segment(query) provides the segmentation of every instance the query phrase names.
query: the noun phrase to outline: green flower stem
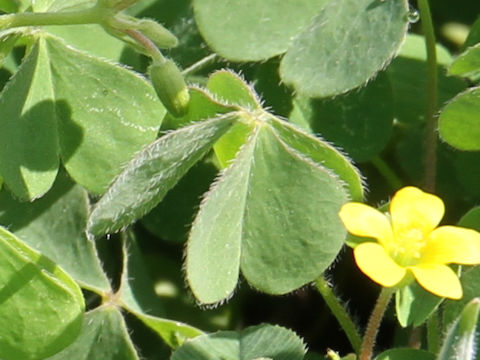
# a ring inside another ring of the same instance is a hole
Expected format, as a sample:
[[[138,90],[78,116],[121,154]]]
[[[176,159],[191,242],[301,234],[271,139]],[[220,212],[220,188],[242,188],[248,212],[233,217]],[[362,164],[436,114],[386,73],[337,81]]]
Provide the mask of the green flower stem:
[[[418,4],[421,20],[423,32],[425,36],[426,45],[428,73],[427,74],[427,100],[425,136],[425,189],[432,192],[435,190],[437,159],[437,118],[436,113],[437,109],[438,87],[437,61],[436,50],[436,42],[432,18],[429,6],[428,0],[418,0]]]
[[[159,64],[164,63],[166,60],[158,48],[151,40],[138,30],[131,29],[127,29],[123,32],[128,35],[143,47],[148,54],[152,59],[155,62]]]
[[[9,14],[0,16],[0,30],[17,27],[34,26],[62,25],[91,24],[102,23],[106,17],[111,16],[111,12],[96,6],[88,9],[68,12],[45,12],[33,13],[29,12]]]
[[[201,59],[186,69],[182,71],[182,75],[186,76],[194,73],[200,70],[204,67],[214,62],[218,55],[214,53],[213,53]]]
[[[430,317],[427,322],[427,337],[428,351],[435,354],[439,353],[440,347],[440,323],[438,315],[435,311]]]
[[[392,169],[383,159],[378,156],[371,160],[372,163],[380,174],[386,179],[393,190],[397,190],[403,187],[403,183],[402,181]]]
[[[362,340],[360,335],[354,323],[349,315],[338,299],[334,294],[332,289],[328,283],[323,277],[319,277],[316,281],[316,286],[319,292],[323,298],[325,302],[334,315],[344,331],[347,337],[350,342],[352,347],[357,354],[359,353]]]
[[[374,308],[371,314],[369,319],[361,348],[360,353],[358,360],[370,360],[372,356],[373,350],[374,345],[377,333],[385,312],[392,296],[394,292],[394,288],[382,288]]]

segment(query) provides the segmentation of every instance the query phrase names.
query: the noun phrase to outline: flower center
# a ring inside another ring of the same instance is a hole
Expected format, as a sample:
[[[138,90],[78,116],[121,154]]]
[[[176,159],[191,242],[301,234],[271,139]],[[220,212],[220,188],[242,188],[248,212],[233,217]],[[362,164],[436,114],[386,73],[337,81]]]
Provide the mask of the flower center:
[[[413,227],[403,229],[394,235],[394,240],[391,246],[390,253],[393,259],[401,266],[411,266],[417,264],[421,259],[423,248],[425,247],[426,243],[422,230]]]

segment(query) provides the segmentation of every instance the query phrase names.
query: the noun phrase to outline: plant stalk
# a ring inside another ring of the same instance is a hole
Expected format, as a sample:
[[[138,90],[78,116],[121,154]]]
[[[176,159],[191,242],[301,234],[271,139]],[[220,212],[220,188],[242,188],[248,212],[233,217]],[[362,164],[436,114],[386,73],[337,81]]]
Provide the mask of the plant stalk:
[[[45,12],[33,13],[29,12],[21,13],[8,14],[0,16],[0,30],[17,27],[34,26],[65,25],[92,24],[103,23],[105,16],[105,9],[100,9],[95,6],[91,7],[92,8],[77,11],[59,12]]]
[[[358,354],[360,350],[362,339],[353,321],[346,310],[342,305],[339,300],[335,295],[331,287],[328,283],[323,277],[319,277],[316,281],[316,285],[317,289],[323,298],[325,302],[337,320],[344,331],[354,351]]]
[[[382,288],[373,310],[370,316],[365,333],[358,360],[370,360],[372,357],[373,349],[378,331],[385,312],[387,308],[391,298],[394,292],[394,288]]]
[[[427,339],[428,351],[437,355],[440,350],[440,323],[438,315],[435,311],[427,321]]]
[[[425,119],[426,123],[425,128],[425,189],[431,192],[435,192],[436,180],[437,156],[437,136],[436,132],[438,123],[436,114],[438,98],[438,78],[436,48],[436,42],[432,18],[428,0],[418,0],[418,4],[421,20],[422,27],[425,39],[427,58],[427,99]]]

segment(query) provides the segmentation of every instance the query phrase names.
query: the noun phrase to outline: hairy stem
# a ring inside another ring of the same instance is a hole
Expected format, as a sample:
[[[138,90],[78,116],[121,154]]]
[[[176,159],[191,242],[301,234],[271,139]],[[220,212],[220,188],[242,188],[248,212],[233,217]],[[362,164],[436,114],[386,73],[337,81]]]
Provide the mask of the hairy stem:
[[[440,323],[438,315],[435,311],[430,317],[427,322],[427,337],[428,351],[437,354],[440,349]]]
[[[189,67],[182,71],[182,75],[186,76],[194,73],[200,70],[204,67],[214,62],[217,57],[217,54],[213,53],[201,59]]]
[[[391,288],[382,288],[373,310],[370,316],[367,326],[360,352],[358,360],[370,360],[373,353],[373,349],[378,331],[385,312],[392,296],[395,291]]]
[[[423,32],[425,36],[427,59],[427,105],[425,117],[426,124],[425,129],[425,190],[434,192],[435,188],[437,160],[437,136],[436,132],[437,126],[437,115],[436,117],[437,105],[438,80],[437,67],[436,43],[433,23],[430,10],[428,0],[418,0],[420,14]]]
[[[317,289],[323,298],[325,302],[336,318],[340,325],[344,331],[352,347],[357,354],[359,353],[362,340],[360,335],[353,321],[346,310],[335,295],[331,287],[328,283],[323,277],[319,277],[316,281],[316,285]]]

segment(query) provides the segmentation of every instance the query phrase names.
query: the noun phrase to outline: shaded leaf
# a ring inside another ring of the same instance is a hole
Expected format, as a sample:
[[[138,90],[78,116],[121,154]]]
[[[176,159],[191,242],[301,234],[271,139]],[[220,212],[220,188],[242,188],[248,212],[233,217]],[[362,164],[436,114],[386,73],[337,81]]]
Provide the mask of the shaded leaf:
[[[291,121],[301,125],[307,123],[313,133],[317,133],[337,146],[341,148],[355,160],[360,162],[369,160],[380,153],[385,147],[390,139],[394,117],[393,106],[393,95],[387,76],[381,75],[360,90],[356,91],[330,99],[313,99],[297,96],[294,101],[295,110],[290,117]]]
[[[26,243],[47,256],[61,266],[77,281],[87,288],[99,292],[107,292],[110,288],[109,282],[102,270],[95,247],[94,243],[86,238],[85,231],[89,207],[88,194],[79,186],[74,184],[61,172],[50,192],[41,199],[31,203],[20,202],[14,199],[5,192],[0,194],[0,224],[6,226]]]
[[[398,348],[396,349],[391,349],[383,352],[374,359],[377,360],[414,360],[412,359],[419,360],[435,360],[435,355],[426,351],[417,349],[408,349]]]
[[[426,111],[427,97],[427,66],[426,59],[425,40],[423,36],[413,34],[409,34],[406,39],[398,55],[386,69],[393,92],[394,98],[395,117],[399,122],[406,123],[420,123],[424,121]],[[446,76],[446,71],[445,67],[451,63],[452,58],[448,50],[437,43],[436,49],[438,61],[437,72],[438,70],[438,104],[441,106],[467,87],[465,82],[458,78]]]
[[[124,262],[120,288],[116,296],[122,306],[159,335],[170,347],[175,348],[179,346],[187,339],[195,337],[204,333],[190,325],[152,315],[163,315],[163,307],[158,296],[156,296],[153,290],[153,285],[146,268],[142,257],[132,233],[123,234],[123,258]]]
[[[201,161],[190,169],[184,177],[170,190],[162,201],[146,215],[141,220],[142,224],[152,233],[163,240],[175,242],[182,242],[187,239],[189,228],[199,206],[202,195],[207,191],[211,183],[213,182],[218,171],[217,167],[210,161]]]
[[[480,87],[472,88],[462,93],[452,100],[442,111],[439,118],[439,131],[442,139],[457,149],[471,151],[480,150],[480,123],[478,120],[480,116]]]
[[[112,360],[138,360],[139,358],[133,344],[130,339],[124,320],[119,310],[112,306],[103,306],[85,314],[81,331],[75,342],[65,349],[57,354],[47,359],[50,360],[62,360],[66,359],[73,360],[89,360],[93,359]]]
[[[59,164],[59,148],[57,130],[56,107],[64,107],[64,103],[56,103],[46,42],[40,38],[36,43],[14,76],[4,88],[0,96],[0,107],[2,111],[0,118],[0,143],[9,145],[0,147],[0,173],[9,189],[18,197],[25,200],[30,200],[40,197],[49,190],[55,179]]]

